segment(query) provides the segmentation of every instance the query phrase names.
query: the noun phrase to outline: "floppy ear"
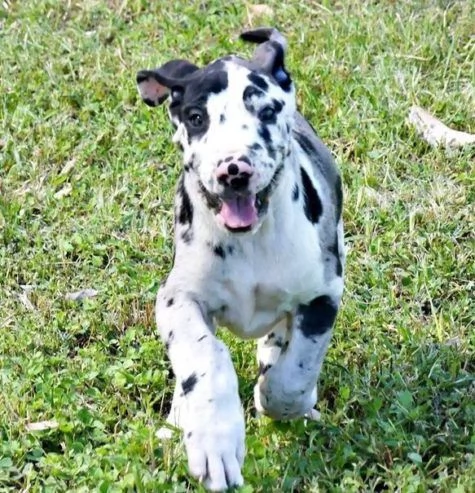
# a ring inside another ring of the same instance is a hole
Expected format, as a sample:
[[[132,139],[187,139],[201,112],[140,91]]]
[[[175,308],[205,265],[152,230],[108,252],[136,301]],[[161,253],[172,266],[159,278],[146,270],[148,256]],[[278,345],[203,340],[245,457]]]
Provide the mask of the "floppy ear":
[[[279,84],[285,90],[289,90],[292,82],[289,74],[285,68],[284,63],[284,58],[287,45],[286,39],[279,31],[274,28],[268,28],[265,27],[243,32],[240,36],[243,40],[259,44],[255,51],[252,61],[266,72],[272,75]]]
[[[196,65],[184,60],[173,60],[166,63],[157,69],[149,70],[142,70],[138,72],[136,79],[139,92],[144,102],[150,106],[157,106],[161,104],[165,101],[172,90],[182,91],[184,87],[184,79],[199,69]]]

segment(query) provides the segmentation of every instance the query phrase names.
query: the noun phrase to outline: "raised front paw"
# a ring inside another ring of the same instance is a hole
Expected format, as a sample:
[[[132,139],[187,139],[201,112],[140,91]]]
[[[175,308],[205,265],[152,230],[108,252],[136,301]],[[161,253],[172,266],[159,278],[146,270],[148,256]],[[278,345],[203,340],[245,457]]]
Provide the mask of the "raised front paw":
[[[208,490],[215,491],[222,491],[234,486],[240,486],[244,483],[241,471],[245,454],[245,430],[242,409],[237,410],[229,414],[219,413],[204,422],[198,419],[184,429],[184,439],[188,460],[190,472],[193,476],[201,481]]]

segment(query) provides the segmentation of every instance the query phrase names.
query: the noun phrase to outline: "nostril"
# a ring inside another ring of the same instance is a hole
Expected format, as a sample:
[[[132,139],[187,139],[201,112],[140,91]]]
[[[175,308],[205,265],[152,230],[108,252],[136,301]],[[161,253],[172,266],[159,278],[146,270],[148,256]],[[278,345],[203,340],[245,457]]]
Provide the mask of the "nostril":
[[[228,166],[228,171],[229,175],[238,175],[239,173],[239,168],[237,164],[233,163]]]
[[[218,163],[220,163],[216,170],[216,178],[218,183],[225,188],[229,188],[236,191],[241,191],[248,187],[250,183],[250,179],[253,174],[253,167],[245,160],[238,160],[226,158]]]
[[[227,185],[228,178],[229,176],[225,174],[223,174],[217,177],[218,181],[221,185]]]

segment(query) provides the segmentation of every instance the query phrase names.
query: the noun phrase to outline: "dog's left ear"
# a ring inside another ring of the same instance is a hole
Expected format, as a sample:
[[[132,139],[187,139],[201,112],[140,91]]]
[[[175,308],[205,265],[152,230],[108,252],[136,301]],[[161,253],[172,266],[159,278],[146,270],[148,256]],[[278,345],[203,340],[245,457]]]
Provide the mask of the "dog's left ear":
[[[171,60],[155,70],[142,70],[138,72],[136,79],[139,92],[144,102],[150,106],[157,106],[161,104],[166,100],[170,93],[174,91],[179,92],[183,91],[186,79],[189,76],[199,69],[197,66],[185,60]]]
[[[243,32],[240,36],[243,40],[259,44],[255,51],[252,60],[255,64],[273,76],[280,86],[285,90],[289,90],[292,83],[290,76],[285,68],[284,63],[285,52],[287,48],[287,41],[279,31],[274,28],[267,28],[265,27]]]

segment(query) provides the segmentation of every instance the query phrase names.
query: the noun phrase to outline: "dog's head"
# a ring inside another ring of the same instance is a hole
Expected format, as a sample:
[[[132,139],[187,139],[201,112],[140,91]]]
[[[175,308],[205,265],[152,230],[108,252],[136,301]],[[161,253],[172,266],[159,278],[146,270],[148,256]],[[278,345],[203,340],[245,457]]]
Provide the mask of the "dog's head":
[[[259,44],[252,59],[248,61],[236,56],[224,57],[202,68],[183,60],[173,60],[154,70],[141,70],[137,76],[138,88],[144,102],[151,106],[159,105],[169,98],[169,114],[176,131],[174,139],[180,144],[184,152],[185,173],[194,174],[200,189],[209,206],[214,210],[218,223],[233,232],[253,230],[265,214],[268,202],[290,151],[291,130],[296,107],[294,86],[284,64],[286,41],[279,32],[273,29],[262,28],[241,34],[242,39]]]

